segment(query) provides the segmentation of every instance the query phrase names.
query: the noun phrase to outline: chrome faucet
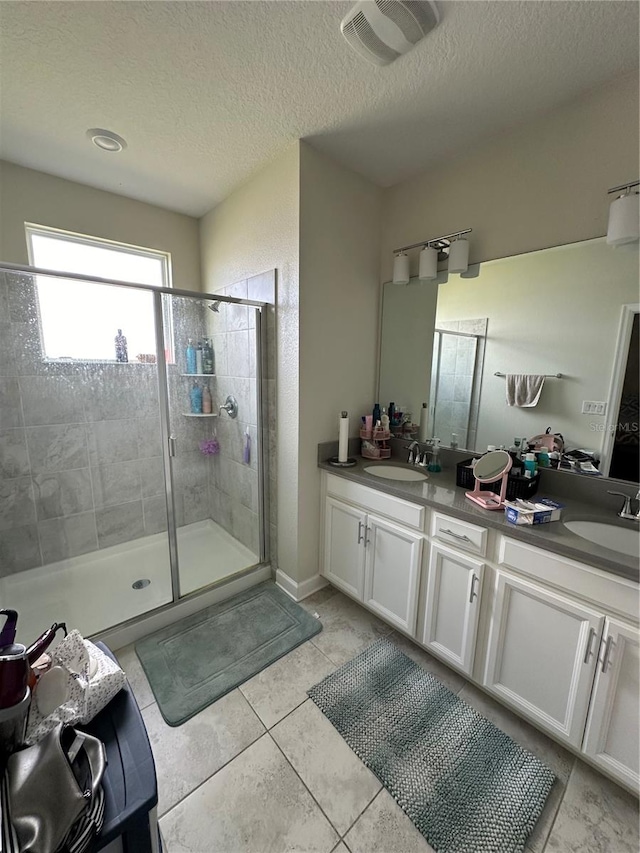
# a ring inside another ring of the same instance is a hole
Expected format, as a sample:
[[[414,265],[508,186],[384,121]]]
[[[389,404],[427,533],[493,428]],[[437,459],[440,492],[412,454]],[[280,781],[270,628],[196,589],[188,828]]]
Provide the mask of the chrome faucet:
[[[614,491],[607,491],[608,494],[624,498],[624,503],[621,509],[617,514],[619,518],[636,520],[640,521],[640,488],[634,497],[625,493]],[[635,515],[633,512],[631,503],[632,499],[639,503]]]
[[[407,463],[415,465],[419,464],[420,460],[420,446],[418,442],[414,440],[410,444],[405,447],[409,452],[407,460]]]

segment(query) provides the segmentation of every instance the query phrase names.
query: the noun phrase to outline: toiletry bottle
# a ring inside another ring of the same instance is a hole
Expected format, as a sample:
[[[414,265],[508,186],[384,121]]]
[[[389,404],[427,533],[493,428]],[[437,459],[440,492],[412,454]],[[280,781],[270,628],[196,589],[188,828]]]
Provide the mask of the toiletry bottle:
[[[515,437],[513,441],[513,444],[509,447],[508,451],[513,458],[520,458],[520,438]]]
[[[197,372],[196,367],[196,351],[193,343],[193,339],[189,338],[186,350],[186,374],[194,374]]]
[[[386,410],[383,406],[380,422],[383,430],[388,431],[390,426],[390,421],[389,417],[386,412]]]
[[[442,471],[441,466],[439,459],[439,439],[435,438],[434,441],[431,456],[428,467],[428,471],[433,472],[438,472]]]
[[[452,431],[451,435],[451,439],[450,444],[451,449],[457,449],[458,447],[458,435]]]
[[[395,414],[395,404],[394,402],[390,402],[388,409],[388,414],[390,425],[391,426],[393,426],[394,422]]]
[[[202,392],[202,414],[212,414],[212,397],[208,385],[204,385]]]
[[[381,411],[379,403],[376,402],[373,409],[373,422],[374,426],[376,426],[381,417]]]
[[[115,340],[115,349],[116,361],[122,363],[128,363],[128,354],[127,341],[126,337],[122,334],[122,330],[118,328]]]
[[[203,342],[203,373],[211,375],[214,373],[213,349],[209,338],[205,338]]]
[[[196,350],[196,374],[204,374],[203,365],[203,349],[202,344],[199,340]]]
[[[535,454],[530,452],[525,454],[524,459],[525,472],[525,476],[531,477],[535,475],[537,467]],[[528,476],[526,472],[530,472]]]
[[[194,382],[190,392],[191,410],[192,414],[202,414],[203,402],[203,393],[202,389],[197,382]]]

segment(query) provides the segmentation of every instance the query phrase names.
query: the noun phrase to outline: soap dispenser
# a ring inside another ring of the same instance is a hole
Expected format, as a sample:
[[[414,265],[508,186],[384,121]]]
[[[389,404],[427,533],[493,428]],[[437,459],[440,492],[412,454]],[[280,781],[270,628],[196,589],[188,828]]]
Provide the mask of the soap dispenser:
[[[431,456],[428,467],[428,472],[439,472],[442,470],[439,458],[439,439],[435,438],[434,441]]]

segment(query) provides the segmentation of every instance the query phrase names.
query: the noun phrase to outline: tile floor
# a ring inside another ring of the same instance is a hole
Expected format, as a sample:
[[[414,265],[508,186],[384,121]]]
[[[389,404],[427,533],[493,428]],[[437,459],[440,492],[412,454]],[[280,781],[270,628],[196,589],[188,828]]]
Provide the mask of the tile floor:
[[[432,657],[330,586],[301,602],[307,610],[320,616],[324,631],[179,727],[171,729],[162,719],[132,646],[117,653],[143,712],[156,761],[158,779],[160,824],[166,853],[431,853],[432,849],[385,790],[306,695],[306,690],[382,635],[389,635],[406,653],[551,767],[558,779],[526,850],[532,853],[638,853],[638,801]]]

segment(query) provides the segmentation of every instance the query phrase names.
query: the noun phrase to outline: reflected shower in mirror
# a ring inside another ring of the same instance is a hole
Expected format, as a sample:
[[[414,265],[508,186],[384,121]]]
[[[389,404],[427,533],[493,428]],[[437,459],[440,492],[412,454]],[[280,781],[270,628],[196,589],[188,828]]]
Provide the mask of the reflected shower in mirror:
[[[632,343],[633,317],[638,315],[638,245],[614,250],[601,238],[476,264],[465,276],[441,275],[438,282],[420,282],[413,278],[408,286],[384,284],[379,398],[386,406],[391,400],[416,413],[424,401],[429,401],[429,434],[447,447],[454,432],[461,448],[483,453],[489,445],[511,447],[515,437],[539,435],[548,427],[564,436],[566,449],[585,449],[602,458],[601,470],[608,474],[614,446],[624,446],[610,475],[635,482],[638,478],[638,371]],[[537,406],[508,406],[505,374],[547,375]]]

